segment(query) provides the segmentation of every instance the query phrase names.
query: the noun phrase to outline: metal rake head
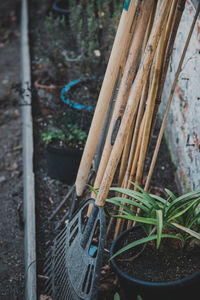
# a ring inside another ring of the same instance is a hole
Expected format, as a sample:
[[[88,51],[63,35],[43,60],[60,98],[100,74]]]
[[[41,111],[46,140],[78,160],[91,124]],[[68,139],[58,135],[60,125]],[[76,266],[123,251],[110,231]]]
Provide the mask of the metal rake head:
[[[59,235],[54,239],[53,244],[49,252],[45,261],[44,275],[48,278],[46,282],[45,294],[50,295],[53,300],[59,299],[76,300],[82,299],[89,300],[94,300],[97,298],[98,288],[98,284],[102,263],[104,247],[105,231],[106,226],[105,221],[104,209],[95,205],[93,199],[90,199],[84,204],[65,227]],[[89,204],[93,203],[93,208],[89,218],[86,216]]]

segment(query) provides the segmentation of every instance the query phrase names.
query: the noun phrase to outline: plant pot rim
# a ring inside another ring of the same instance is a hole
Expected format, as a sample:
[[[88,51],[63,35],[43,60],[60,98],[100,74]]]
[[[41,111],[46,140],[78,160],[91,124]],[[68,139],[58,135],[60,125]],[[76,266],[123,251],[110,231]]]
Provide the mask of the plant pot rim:
[[[137,284],[137,285],[151,287],[155,287],[157,286],[162,287],[166,287],[171,286],[169,287],[175,286],[182,285],[187,282],[191,281],[195,278],[199,276],[200,276],[200,270],[197,271],[181,279],[175,280],[174,281],[160,282],[155,281],[153,282],[140,280],[135,278],[128,275],[119,268],[115,261],[115,258],[111,260],[111,264],[113,268],[119,275],[127,280]],[[111,258],[114,253],[114,251],[115,247],[121,238],[127,234],[127,233],[132,231],[135,227],[139,227],[139,225],[137,225],[135,226],[130,228],[122,232],[113,242],[110,249],[110,256]]]
[[[50,143],[46,146],[46,150],[51,152],[58,153],[58,152],[61,153],[71,155],[77,154],[79,155],[83,153],[83,150],[81,149],[70,148],[70,147],[66,145],[67,146],[62,146],[54,145]]]

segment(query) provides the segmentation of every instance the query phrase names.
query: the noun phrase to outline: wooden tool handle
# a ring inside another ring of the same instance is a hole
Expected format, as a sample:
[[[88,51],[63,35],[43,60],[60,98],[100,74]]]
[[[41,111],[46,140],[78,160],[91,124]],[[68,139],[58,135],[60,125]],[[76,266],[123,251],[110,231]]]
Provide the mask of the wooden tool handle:
[[[108,132],[98,171],[94,185],[95,188],[99,188],[112,150],[121,122],[123,114],[125,110],[130,90],[136,71],[138,63],[139,56],[141,52],[142,45],[144,38],[146,29],[150,15],[152,5],[154,0],[148,0],[150,1],[145,1],[140,5],[135,27],[133,39],[130,48],[124,71],[116,101],[115,107],[113,113]]]
[[[122,60],[124,55],[123,50],[126,44],[131,33],[130,31],[136,6],[135,3],[136,0],[130,0],[125,2],[124,8],[121,16],[120,21],[111,53],[104,79],[102,85],[97,104],[92,122],[88,136],[86,144],[82,157],[77,176],[75,186],[76,184],[76,190],[77,196],[81,196],[85,187],[88,176],[96,149],[103,124],[106,113],[118,73],[120,68],[120,64]]]
[[[101,183],[100,189],[98,195],[96,199],[96,205],[100,206],[104,205],[116,169],[128,134],[130,124],[129,119],[133,118],[136,112],[143,87],[147,79],[149,72],[158,43],[160,37],[163,29],[163,25],[168,13],[170,7],[171,1],[165,0],[163,4],[153,28],[146,48],[145,53],[134,82],[132,86],[126,108],[118,134],[113,148],[111,154],[104,176]]]

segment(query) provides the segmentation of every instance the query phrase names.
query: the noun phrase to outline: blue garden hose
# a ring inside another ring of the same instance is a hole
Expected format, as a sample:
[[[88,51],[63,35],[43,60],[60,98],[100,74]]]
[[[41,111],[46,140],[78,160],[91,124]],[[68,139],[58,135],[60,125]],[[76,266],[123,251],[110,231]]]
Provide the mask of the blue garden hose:
[[[67,94],[72,87],[82,82],[86,82],[86,81],[95,79],[96,77],[94,76],[90,76],[92,77],[85,78],[75,79],[77,80],[72,81],[65,86],[61,91],[61,92],[60,96],[62,101],[66,104],[75,109],[80,110],[92,111],[95,109],[91,106],[86,106],[78,103],[68,98],[66,98]]]
[[[52,7],[55,11],[66,14],[69,14],[70,12],[70,10],[65,9],[61,8],[58,6],[57,6],[59,3],[60,2],[63,0],[55,0]]]

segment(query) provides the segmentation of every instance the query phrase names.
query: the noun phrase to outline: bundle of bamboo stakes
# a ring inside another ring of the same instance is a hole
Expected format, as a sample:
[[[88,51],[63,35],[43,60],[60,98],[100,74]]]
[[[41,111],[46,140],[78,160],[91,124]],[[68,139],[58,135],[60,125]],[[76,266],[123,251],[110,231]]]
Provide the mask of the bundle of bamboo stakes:
[[[154,131],[162,96],[164,85],[175,40],[185,5],[186,0],[151,0],[145,1],[139,0],[135,2],[135,11],[132,26],[131,34],[124,50],[126,59],[121,63],[121,70],[115,93],[116,95],[115,104],[108,130],[107,135],[94,185],[94,188],[111,184],[111,179],[106,178],[107,181],[104,185],[103,178],[112,150],[120,126],[126,126],[127,131],[125,136],[119,140],[119,147],[121,151],[118,167],[119,171],[118,180],[118,187],[132,188],[131,180],[142,187],[143,179],[143,174],[147,152]],[[169,97],[169,101],[157,141],[157,143],[151,164],[145,184],[144,189],[148,191],[164,129],[170,105],[175,88],[189,41],[193,29],[191,28],[189,36],[185,46]],[[122,219],[118,219],[116,224],[114,237],[115,239],[124,226]],[[134,107],[129,114],[127,107],[131,101],[134,102]],[[113,219],[107,229],[109,234]],[[126,226],[131,227],[133,223],[129,222]]]

